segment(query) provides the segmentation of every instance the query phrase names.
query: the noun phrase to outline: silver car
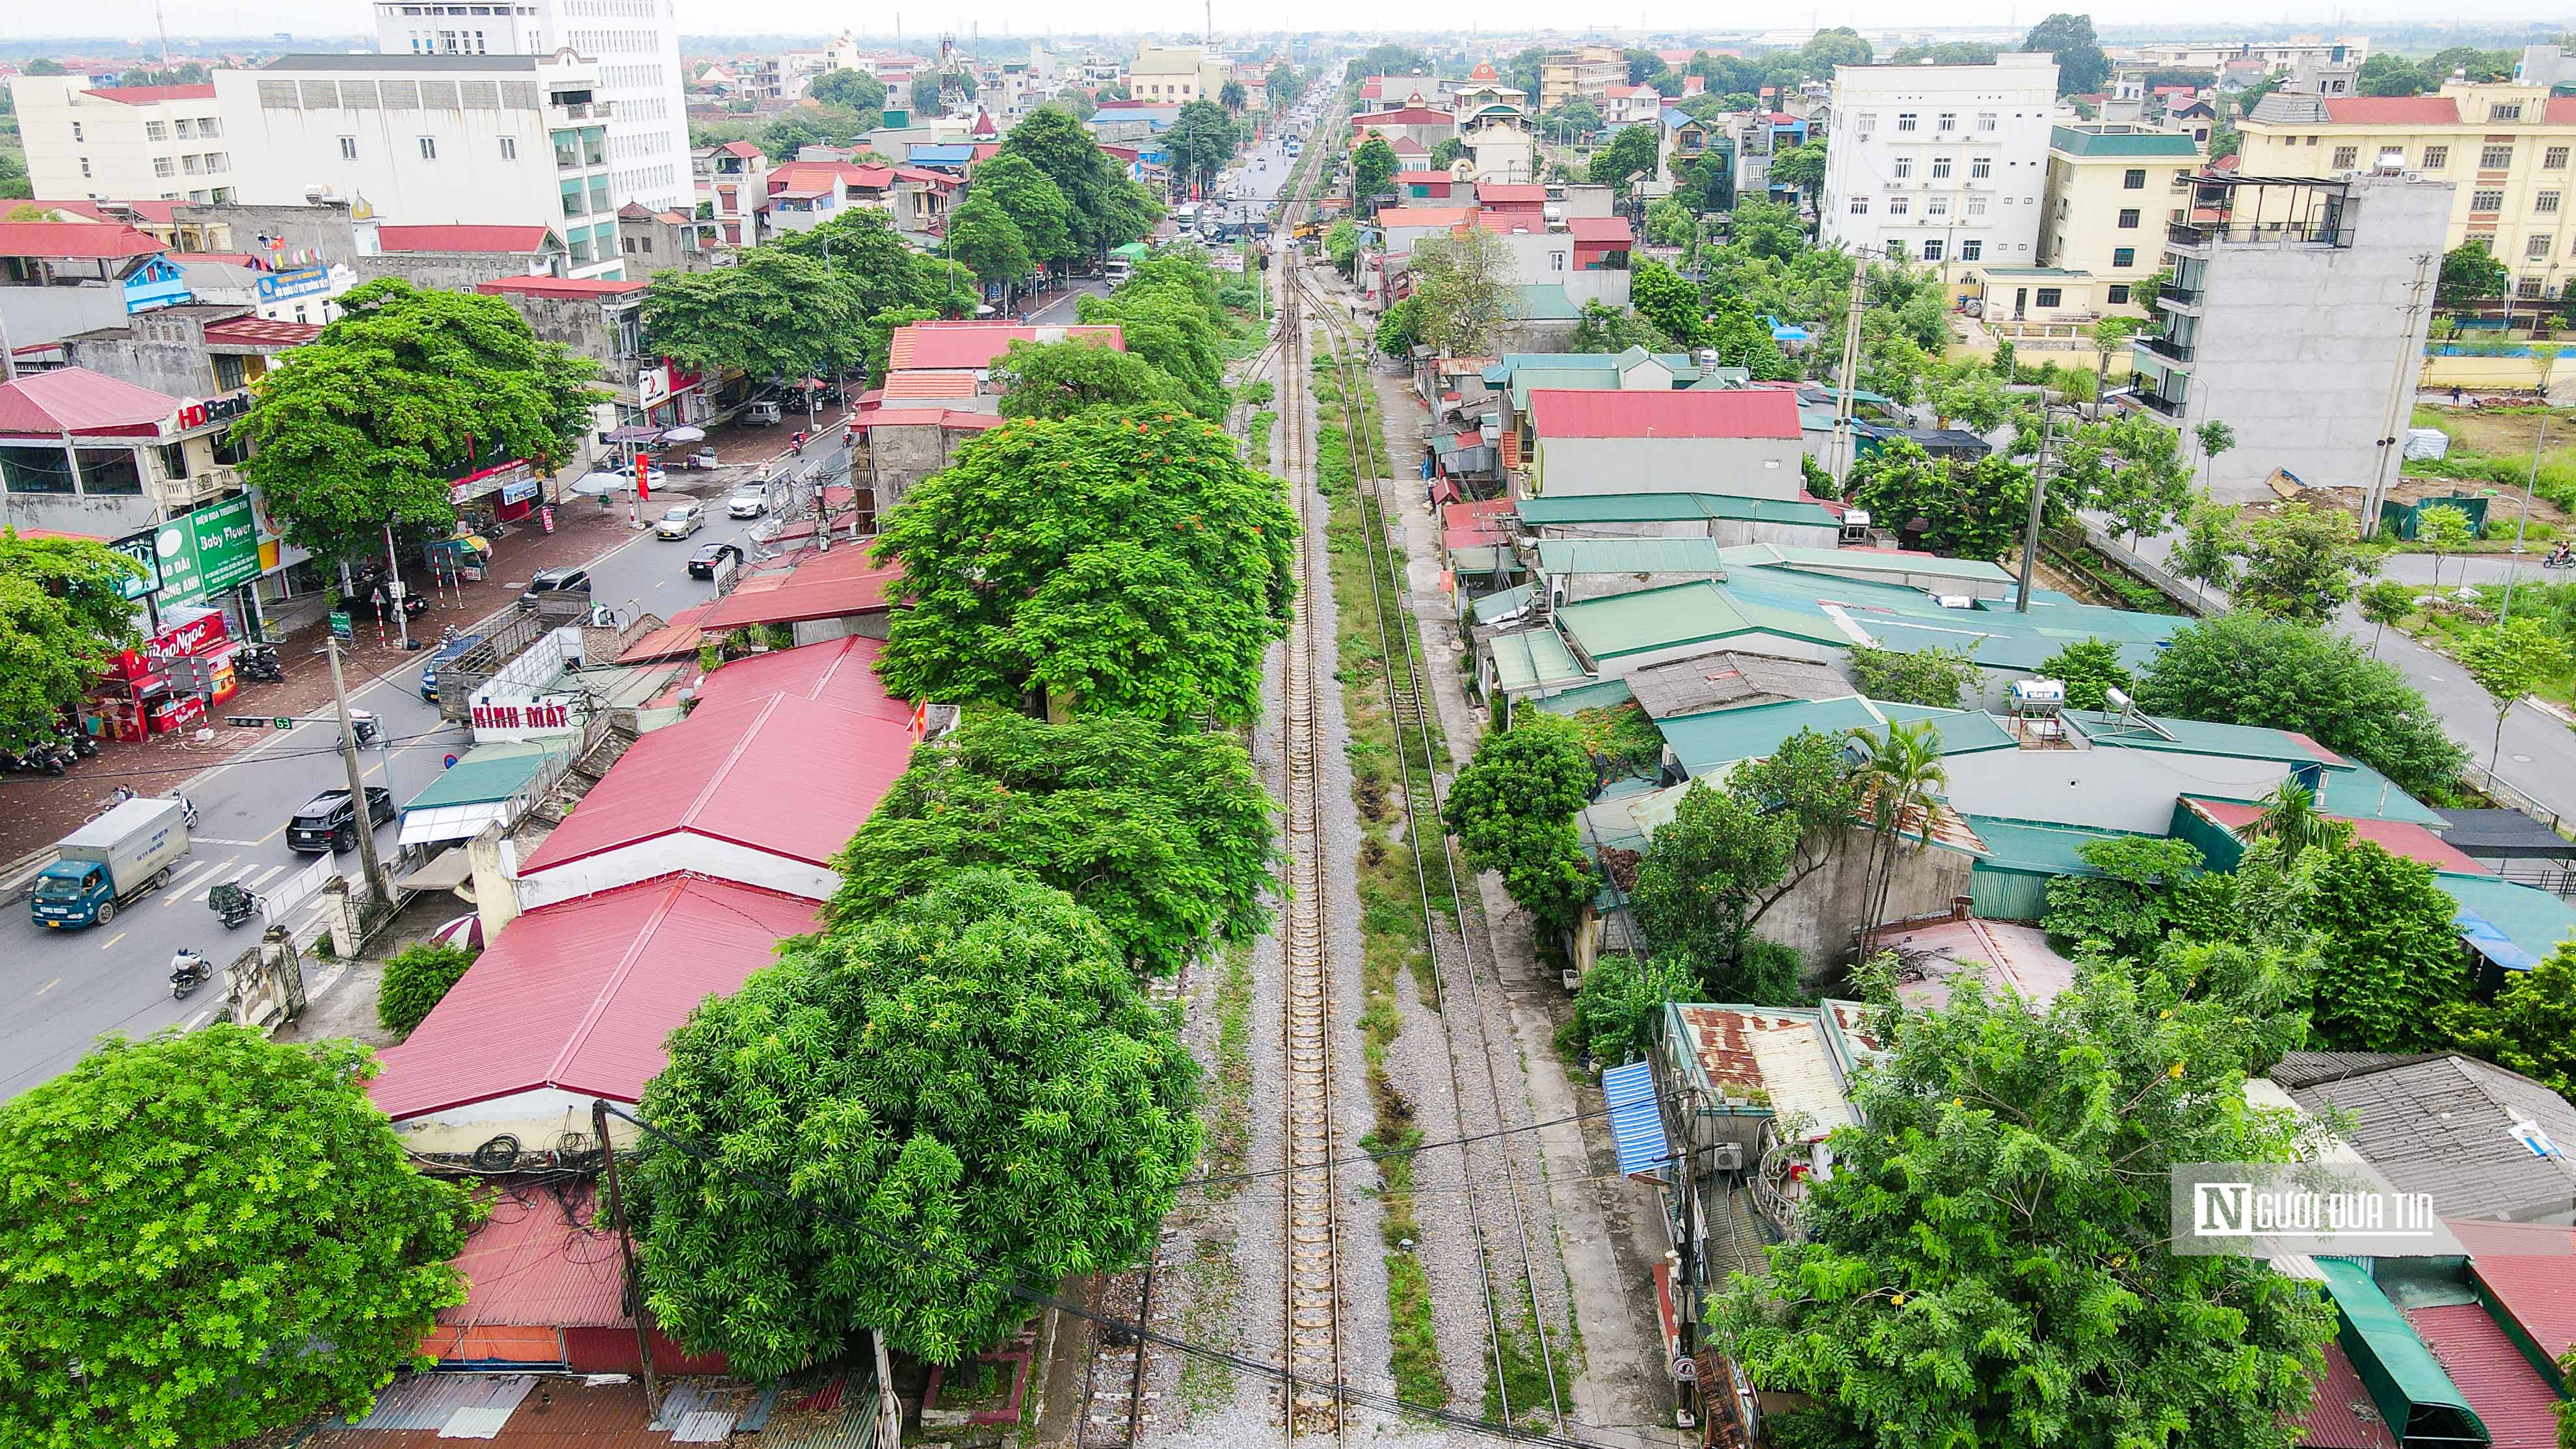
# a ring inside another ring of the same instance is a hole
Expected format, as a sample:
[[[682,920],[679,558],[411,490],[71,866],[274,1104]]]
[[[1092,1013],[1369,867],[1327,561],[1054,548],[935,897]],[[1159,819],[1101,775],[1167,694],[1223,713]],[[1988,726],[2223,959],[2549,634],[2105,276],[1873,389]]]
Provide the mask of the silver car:
[[[703,505],[695,502],[674,504],[666,509],[654,525],[656,537],[666,540],[676,540],[686,538],[701,529],[705,520]]]

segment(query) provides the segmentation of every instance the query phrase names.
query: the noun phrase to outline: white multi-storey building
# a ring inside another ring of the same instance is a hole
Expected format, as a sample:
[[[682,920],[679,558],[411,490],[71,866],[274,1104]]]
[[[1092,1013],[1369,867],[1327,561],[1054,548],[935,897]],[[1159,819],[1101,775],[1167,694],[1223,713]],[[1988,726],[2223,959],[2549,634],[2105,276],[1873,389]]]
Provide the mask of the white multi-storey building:
[[[34,195],[47,200],[181,200],[213,204],[233,199],[233,157],[217,111],[215,87],[206,84],[162,87],[92,87],[84,77],[17,76],[9,81]]]
[[[303,55],[283,57],[258,70],[215,72],[219,108],[237,149],[240,200],[247,205],[296,205],[321,195],[366,203],[380,223],[392,226],[544,227],[562,240],[574,275],[616,275],[621,261],[608,127],[614,111],[597,93],[598,66],[566,50],[555,55]]]
[[[691,190],[689,146],[674,0],[536,0],[532,3],[417,3],[413,0],[374,0],[380,49],[388,54],[550,54],[566,47],[597,63],[599,94],[616,108],[608,136],[613,188],[620,204],[630,200],[658,208],[686,206]]]
[[[1859,252],[1937,264],[1946,279],[1978,265],[2031,265],[2039,233],[2057,75],[2056,61],[2045,53],[2006,52],[1990,64],[1837,66],[1833,86],[1828,167],[1821,203],[1820,235]]]

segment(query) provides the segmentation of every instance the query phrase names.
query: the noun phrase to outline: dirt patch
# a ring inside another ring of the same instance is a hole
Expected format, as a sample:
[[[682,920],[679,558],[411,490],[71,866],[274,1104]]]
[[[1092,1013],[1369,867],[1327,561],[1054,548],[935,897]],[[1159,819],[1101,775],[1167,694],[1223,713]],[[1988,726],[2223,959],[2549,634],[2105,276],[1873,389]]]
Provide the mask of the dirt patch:
[[[2536,410],[2428,407],[2417,408],[2414,425],[2438,427],[2452,438],[2455,445],[2491,457],[2528,457],[2539,438],[2541,421],[2546,416],[2552,441],[2548,454],[2576,457],[2576,411],[2560,410],[2544,414]]]

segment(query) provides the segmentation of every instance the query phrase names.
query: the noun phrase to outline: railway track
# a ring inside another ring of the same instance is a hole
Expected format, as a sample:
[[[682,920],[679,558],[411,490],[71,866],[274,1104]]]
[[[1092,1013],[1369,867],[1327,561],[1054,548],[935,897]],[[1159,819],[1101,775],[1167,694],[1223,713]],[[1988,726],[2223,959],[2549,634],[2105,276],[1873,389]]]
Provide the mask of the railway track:
[[[1441,1016],[1458,1131],[1463,1135],[1498,1133],[1511,1126],[1494,1053],[1512,1046],[1494,1041],[1486,998],[1489,986],[1499,1002],[1499,977],[1488,983],[1465,923],[1466,888],[1440,820],[1439,766],[1434,754],[1423,655],[1411,616],[1390,580],[1399,575],[1379,484],[1393,475],[1383,433],[1359,406],[1360,390],[1373,388],[1364,359],[1354,359],[1339,327],[1327,326],[1328,350],[1342,398],[1338,422],[1348,445],[1382,658],[1386,707],[1397,736],[1396,761],[1427,946],[1434,966],[1435,1008]],[[1519,1335],[1504,1319],[1527,1303],[1529,1336],[1546,1383],[1546,1408],[1557,1435],[1568,1427],[1520,1167],[1506,1139],[1490,1138],[1480,1148],[1466,1148],[1462,1186],[1475,1246],[1491,1341],[1488,1367],[1503,1420],[1517,1425],[1540,1405],[1514,1402],[1505,1344]],[[1297,258],[1286,258],[1291,296],[1320,315],[1332,315],[1330,305]],[[1430,869],[1425,863],[1435,847],[1454,909],[1435,910]]]

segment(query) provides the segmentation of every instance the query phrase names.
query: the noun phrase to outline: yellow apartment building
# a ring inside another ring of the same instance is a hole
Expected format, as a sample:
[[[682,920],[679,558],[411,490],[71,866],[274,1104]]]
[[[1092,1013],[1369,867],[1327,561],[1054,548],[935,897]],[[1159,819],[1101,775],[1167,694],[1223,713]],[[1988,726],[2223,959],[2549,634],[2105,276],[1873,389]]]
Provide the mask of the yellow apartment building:
[[[2167,225],[2189,205],[2188,179],[2203,168],[2203,152],[2190,135],[2129,124],[2053,126],[2049,145],[2038,250],[2039,266],[2088,274],[2096,285],[2095,301],[2104,314],[2144,317],[2148,313],[2132,299],[2134,287],[2162,265]]]

